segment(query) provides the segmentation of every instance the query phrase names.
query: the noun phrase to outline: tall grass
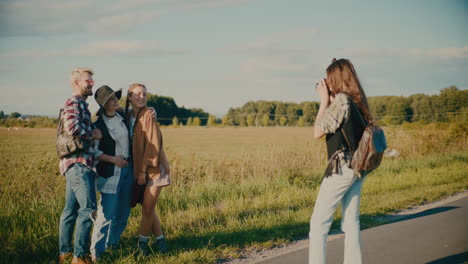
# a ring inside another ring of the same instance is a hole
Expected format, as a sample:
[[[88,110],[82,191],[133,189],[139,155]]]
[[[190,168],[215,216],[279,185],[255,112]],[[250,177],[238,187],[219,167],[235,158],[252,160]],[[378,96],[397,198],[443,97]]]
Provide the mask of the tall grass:
[[[312,129],[308,128],[163,128],[165,144],[171,164],[173,184],[163,190],[157,210],[161,218],[171,251],[168,255],[156,255],[146,258],[136,254],[136,239],[141,211],[139,206],[132,210],[128,228],[123,235],[121,247],[102,258],[104,263],[139,263],[158,261],[165,263],[211,263],[237,257],[246,251],[267,248],[305,237],[308,232],[308,223],[326,161],[324,140],[312,140]],[[58,227],[59,217],[64,204],[65,178],[59,175],[53,129],[27,129],[11,132],[0,128],[0,261],[7,263],[48,263],[55,260],[58,253]],[[398,151],[400,155],[392,158],[387,157],[380,168],[365,180],[361,207],[361,222],[363,227],[374,226],[376,217],[417,204],[433,201],[466,189],[468,185],[467,171],[468,147],[466,123],[446,125],[424,125],[416,124],[385,128],[390,148]],[[337,211],[335,223],[341,216]]]

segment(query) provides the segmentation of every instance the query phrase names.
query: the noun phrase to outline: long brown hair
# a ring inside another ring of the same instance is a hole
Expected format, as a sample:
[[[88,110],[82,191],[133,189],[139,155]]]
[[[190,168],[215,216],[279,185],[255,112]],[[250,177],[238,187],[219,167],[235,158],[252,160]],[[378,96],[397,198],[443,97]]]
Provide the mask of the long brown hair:
[[[327,83],[333,95],[343,92],[349,94],[360,109],[363,113],[365,118],[368,122],[373,122],[373,118],[370,111],[365,93],[358,78],[357,74],[353,65],[348,59],[338,59],[340,60],[333,59],[331,63],[326,70],[327,74]]]
[[[129,111],[130,99],[129,99],[132,95],[132,90],[137,89],[135,88],[141,87],[145,88],[146,91],[146,87],[144,84],[138,83],[134,83],[130,85],[127,92],[126,102],[125,111],[125,116],[127,123],[127,125],[130,125],[130,115]]]

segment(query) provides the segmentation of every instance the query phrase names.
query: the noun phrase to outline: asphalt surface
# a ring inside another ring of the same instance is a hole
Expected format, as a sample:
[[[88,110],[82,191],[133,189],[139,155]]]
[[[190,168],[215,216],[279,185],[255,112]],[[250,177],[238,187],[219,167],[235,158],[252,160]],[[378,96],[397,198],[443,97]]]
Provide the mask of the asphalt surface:
[[[368,264],[391,264],[416,264],[420,263],[437,264],[468,263],[468,196],[461,199],[427,210],[407,216],[395,222],[368,229],[361,232],[363,263]],[[299,250],[255,263],[270,264],[293,264],[308,263],[308,247]],[[328,242],[327,255],[327,264],[343,263],[344,241],[343,236]]]

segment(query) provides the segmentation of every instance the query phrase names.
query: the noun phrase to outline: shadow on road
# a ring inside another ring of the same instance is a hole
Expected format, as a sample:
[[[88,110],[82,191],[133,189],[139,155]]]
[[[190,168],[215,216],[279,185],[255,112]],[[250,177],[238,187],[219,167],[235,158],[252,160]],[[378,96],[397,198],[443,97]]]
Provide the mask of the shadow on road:
[[[465,252],[449,256],[442,258],[429,262],[425,263],[428,264],[459,264],[468,262],[468,251]]]
[[[457,206],[443,206],[441,207],[432,208],[421,212],[412,214],[404,215],[386,215],[364,214],[360,214],[360,220],[361,230],[363,230],[375,227],[398,222],[406,221],[418,218],[432,215],[460,208],[462,208]],[[340,224],[341,218],[338,218],[333,221],[332,228],[330,234],[341,234]]]
[[[441,207],[438,207],[430,209],[417,213],[404,216],[400,219],[391,222],[393,223],[398,222],[405,221],[421,217],[432,215],[460,208],[461,207],[455,206],[445,206]]]

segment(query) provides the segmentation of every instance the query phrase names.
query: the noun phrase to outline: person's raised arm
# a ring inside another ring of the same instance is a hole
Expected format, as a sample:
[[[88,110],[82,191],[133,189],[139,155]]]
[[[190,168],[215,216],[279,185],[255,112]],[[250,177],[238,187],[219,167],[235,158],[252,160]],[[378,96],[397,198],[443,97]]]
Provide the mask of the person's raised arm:
[[[324,79],[321,79],[317,85],[316,89],[319,94],[320,98],[320,105],[319,110],[316,117],[314,127],[314,137],[318,139],[322,137],[326,134],[318,124],[318,122],[317,122],[322,116],[324,114],[330,103],[330,97],[329,90],[326,84]]]

